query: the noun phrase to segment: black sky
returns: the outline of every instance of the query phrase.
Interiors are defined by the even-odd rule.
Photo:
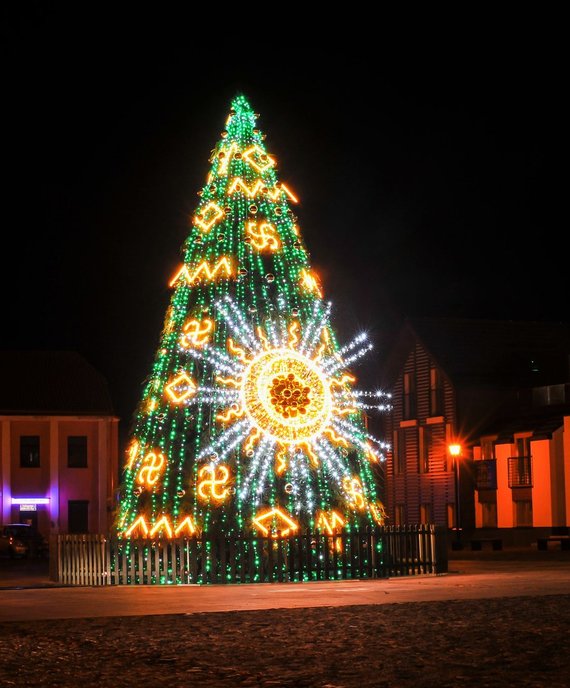
[[[366,30],[366,17],[351,17],[350,26],[326,37],[291,29],[286,40],[276,37],[276,25],[248,27],[247,16],[221,26],[174,16],[95,14],[40,3],[15,12],[4,25],[3,95],[4,235],[1,348],[63,348],[79,350],[108,377],[119,414],[128,421],[150,368],[170,293],[167,283],[179,260],[190,217],[233,96],[243,91],[261,117],[259,123],[278,162],[278,174],[302,199],[297,215],[315,267],[320,271],[343,337],[364,327],[377,342],[376,357],[367,373],[371,387],[390,334],[404,316],[430,315],[567,321],[567,224],[560,170],[562,81],[555,38],[548,35],[557,18],[504,18],[499,26],[482,16],[411,33],[406,22]]]

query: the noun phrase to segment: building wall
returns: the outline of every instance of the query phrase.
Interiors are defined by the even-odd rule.
[[[12,498],[37,498],[49,498],[49,504],[36,504],[37,528],[47,537],[51,533],[68,532],[68,504],[70,500],[88,500],[88,531],[95,533],[109,531],[113,498],[118,478],[118,419],[113,417],[17,417],[5,416],[0,419],[0,479],[2,504],[1,523],[17,522],[21,519],[20,505],[12,504]],[[20,437],[25,435],[40,436],[40,466],[36,468],[20,467]],[[87,436],[87,468],[69,468],[68,463],[68,436]]]
[[[510,529],[523,527],[542,528],[550,528],[554,526],[570,526],[568,505],[570,498],[570,482],[567,477],[570,472],[570,444],[568,436],[570,429],[570,417],[565,417],[563,426],[553,432],[551,437],[532,439],[532,433],[528,432],[515,435],[514,439],[525,436],[529,437],[532,466],[532,485],[528,487],[509,487],[508,470],[508,459],[516,456],[516,443],[498,443],[494,445],[494,454],[496,461],[496,470],[497,490],[475,490],[475,527],[480,528],[484,527],[483,516],[483,502],[495,502],[497,510],[497,528]],[[532,503],[532,523],[527,526],[520,526],[516,517],[516,503],[522,500]],[[481,445],[474,447],[474,466],[482,458]]]
[[[531,441],[532,473],[532,481],[533,485],[531,489],[533,527],[547,527],[553,525],[553,508],[551,474],[551,455],[550,449],[552,445],[554,449],[554,441],[546,439]]]
[[[560,510],[560,518],[562,522],[555,525],[562,525],[566,524],[570,525],[570,416],[564,416],[564,427],[562,440],[562,444],[564,455],[563,467],[562,469],[563,475],[560,482],[564,487],[564,494],[560,501],[564,504],[564,508]]]
[[[497,527],[502,528],[513,528],[513,506],[512,495],[508,483],[508,459],[513,453],[511,444],[501,444],[495,446],[497,482]]]
[[[454,479],[453,466],[447,453],[448,444],[454,438],[455,416],[455,401],[453,387],[442,371],[438,368],[441,384],[441,407],[436,415],[430,407],[430,370],[438,367],[420,342],[416,342],[415,346],[410,352],[392,389],[393,412],[387,419],[386,435],[392,438],[392,451],[387,455],[386,470],[386,504],[391,523],[419,523],[426,520],[442,525],[448,525],[455,505]],[[405,412],[404,378],[406,374],[411,375],[415,388],[415,412],[411,416]],[[403,454],[403,462],[398,461],[398,452]],[[406,449],[402,453],[402,441]]]

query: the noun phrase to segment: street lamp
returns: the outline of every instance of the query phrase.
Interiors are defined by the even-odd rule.
[[[449,444],[448,447],[449,454],[453,459],[455,486],[455,521],[456,539],[452,546],[453,550],[461,550],[463,547],[461,541],[460,509],[459,488],[459,459],[462,454],[462,446],[459,444]]]

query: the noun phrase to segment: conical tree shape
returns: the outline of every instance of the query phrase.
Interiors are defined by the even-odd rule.
[[[152,372],[141,400],[125,467],[117,532],[125,537],[176,537],[202,533],[290,533],[309,528],[330,532],[383,522],[384,515],[374,476],[374,464],[382,459],[382,445],[365,430],[363,409],[382,407],[375,398],[363,403],[363,398],[379,396],[355,390],[347,367],[371,347],[362,335],[341,349],[329,321],[330,305],[324,301],[317,275],[312,271],[292,207],[298,201],[290,189],[277,181],[275,158],[267,152],[252,109],[242,95],[234,99],[222,138],[212,153],[210,170],[183,251],[184,261],[170,282],[173,293]]]

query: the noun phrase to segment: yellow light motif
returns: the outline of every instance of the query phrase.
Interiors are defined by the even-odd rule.
[[[303,268],[300,272],[300,281],[301,285],[306,291],[311,292],[322,298],[323,294],[317,278],[314,273]]]
[[[214,321],[207,318],[206,319],[200,320],[192,319],[186,322],[183,327],[183,333],[180,338],[180,345],[184,348],[196,347],[200,348],[204,346],[209,342],[211,334],[214,328]]]
[[[326,346],[324,342],[319,345],[319,346],[314,357],[313,356],[313,360],[316,363],[320,362],[323,356]]]
[[[251,239],[251,246],[259,251],[268,251],[273,252],[279,250],[281,245],[276,233],[275,227],[269,223],[259,223],[252,221],[247,223],[246,233]]]
[[[256,331],[260,341],[262,344],[265,350],[269,350],[271,347],[271,345],[265,334],[260,326],[256,327]]]
[[[298,335],[299,329],[299,325],[297,321],[293,321],[288,328],[289,337],[288,346],[291,349],[295,349],[299,341],[299,337]]]
[[[381,526],[385,525],[387,517],[387,513],[384,506],[381,501],[376,504],[369,503],[370,512],[373,518],[378,525]]]
[[[254,445],[261,436],[261,432],[258,428],[254,427],[251,431],[249,435],[244,444],[243,449],[245,453],[252,451]]]
[[[346,476],[343,480],[343,487],[347,495],[349,503],[353,508],[362,509],[366,506],[363,494],[361,481],[356,477],[351,478]]]
[[[253,425],[279,442],[287,444],[307,441],[320,434],[329,422],[332,411],[332,398],[327,378],[313,363],[309,358],[293,350],[281,348],[262,352],[251,361],[243,376],[243,384],[241,390],[241,405]]]
[[[281,183],[280,187],[290,199],[293,203],[298,203],[298,199],[297,198],[290,190],[285,184]]]
[[[285,447],[281,447],[275,456],[276,460],[276,466],[275,470],[278,475],[282,475],[286,471],[288,466],[287,457],[287,451]]]
[[[340,380],[333,378],[330,383],[337,388],[341,389],[347,384],[352,384],[356,381],[356,377],[346,373],[342,375]]]
[[[158,403],[156,399],[151,398],[148,402],[147,407],[147,411],[148,413],[152,413],[157,407]]]
[[[302,442],[298,444],[305,450],[305,451],[310,460],[313,467],[318,468],[320,464],[319,465],[319,460],[310,443],[308,442]]]
[[[319,512],[316,523],[317,529],[322,531],[329,535],[333,535],[337,529],[341,529],[345,524],[345,520],[335,511],[333,510],[328,513],[324,511]]]
[[[163,453],[156,451],[151,451],[143,458],[143,464],[140,469],[136,480],[138,484],[153,487],[159,479],[165,465],[165,457]]]
[[[194,535],[197,531],[195,524],[190,516],[186,516],[176,527],[174,531],[175,536],[179,536],[186,529],[189,535]]]
[[[348,407],[344,408],[335,408],[334,410],[337,415],[345,416],[346,415],[350,415],[356,412],[356,408],[352,407]]]
[[[128,451],[128,460],[127,467],[130,471],[137,457],[140,445],[137,440],[133,440],[130,445]]]
[[[134,531],[139,529],[145,537],[149,535],[149,528],[143,515],[139,516],[127,530],[125,533],[125,537],[130,537]]]
[[[243,153],[243,158],[248,164],[261,173],[262,173],[269,168],[275,165],[275,160],[265,153],[261,147],[256,144],[254,144]]]
[[[235,344],[232,338],[228,338],[227,342],[227,346],[229,351],[236,356],[243,362],[247,362],[247,357],[246,353],[242,348]]]
[[[246,196],[252,199],[261,194],[265,194],[274,201],[278,200],[283,192],[293,202],[298,204],[298,200],[288,187],[284,184],[277,184],[271,191],[262,180],[258,179],[250,186],[241,177],[235,177],[232,182],[228,190],[228,194],[232,194],[241,190]]]
[[[285,512],[277,507],[272,509],[261,514],[256,515],[252,520],[254,526],[266,536],[272,536],[273,534],[264,522],[275,520],[276,524],[282,522],[289,527],[279,533],[283,536],[287,536],[291,530],[296,531],[299,527],[297,523]]]
[[[211,201],[204,207],[199,216],[197,214],[194,218],[194,222],[204,233],[208,233],[214,224],[216,224],[220,219],[224,217],[224,212],[215,202]]]
[[[218,174],[223,175],[223,176],[227,175],[229,164],[232,158],[239,150],[238,144],[234,141],[228,148],[219,152],[224,152],[224,157],[222,158],[218,168]]]
[[[323,356],[327,346],[329,346],[330,342],[330,335],[326,327],[321,330],[321,335],[320,337],[321,343],[318,348],[313,360],[319,362]]]
[[[165,387],[165,392],[173,403],[181,403],[187,399],[195,395],[197,390],[196,386],[193,380],[189,377],[187,373],[182,372],[169,383]]]
[[[173,286],[177,283],[179,279],[183,279],[188,285],[192,285],[197,280],[204,278],[211,281],[215,279],[224,276],[229,278],[233,276],[233,269],[230,258],[223,256],[212,268],[207,261],[203,261],[192,271],[189,270],[187,265],[183,265],[170,282],[169,285]]]
[[[374,451],[372,447],[369,443],[367,443],[365,453],[370,462],[377,463],[379,462],[379,457]]]
[[[349,444],[347,440],[343,437],[339,435],[330,427],[329,427],[324,430],[323,434],[327,435],[331,440],[334,444],[342,446],[348,448]]]
[[[229,195],[241,190],[244,194],[250,198],[253,198],[262,192],[263,189],[266,188],[262,180],[258,179],[250,186],[243,180],[239,177],[235,177],[232,182],[228,190]]]
[[[229,488],[218,489],[218,486],[225,486],[229,479],[229,470],[227,466],[220,464],[218,465],[208,465],[201,468],[198,474],[199,479],[207,474],[211,475],[209,479],[203,478],[198,484],[197,488],[199,497],[205,500],[212,499],[223,502],[229,493]]]
[[[173,538],[173,533],[172,528],[168,519],[164,514],[158,521],[156,521],[150,530],[149,537],[154,537],[156,533],[158,533],[163,527],[165,530],[168,538]]]
[[[231,408],[227,411],[225,415],[221,413],[216,415],[216,420],[226,423],[233,419],[235,419],[243,417],[244,413],[243,409],[236,406],[236,408]]]
[[[241,385],[241,378],[230,378],[232,377],[225,378],[221,376],[216,376],[216,381],[224,385],[233,387],[238,389]]]

